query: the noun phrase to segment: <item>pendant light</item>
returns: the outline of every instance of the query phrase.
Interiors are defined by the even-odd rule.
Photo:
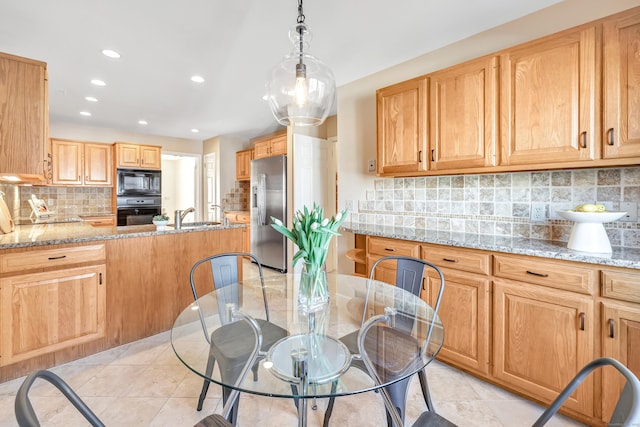
[[[302,0],[298,0],[298,20],[289,32],[289,37],[293,44],[293,50],[278,64],[270,71],[269,78],[266,86],[268,102],[272,112],[279,123],[286,126],[320,126],[328,116],[333,106],[335,98],[335,81],[332,71],[321,61],[308,52],[308,44],[311,39],[311,34],[305,22]]]

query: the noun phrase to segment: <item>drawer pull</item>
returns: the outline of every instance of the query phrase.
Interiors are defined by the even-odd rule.
[[[614,128],[610,128],[607,132],[607,141],[608,145],[613,146],[614,144]]]
[[[385,248],[385,251],[391,252],[395,252],[395,248]]]
[[[610,338],[614,338],[614,321],[611,317],[608,321],[609,325],[609,336]]]
[[[442,257],[443,261],[454,263],[458,263],[459,261],[457,259],[443,258]]]
[[[548,274],[543,273],[539,273],[527,270],[526,273],[528,274],[537,276],[542,277],[548,277]]]
[[[49,260],[53,260],[62,259],[66,258],[66,255],[61,255],[63,256],[53,257],[48,257]]]
[[[579,315],[580,321],[580,330],[584,331],[585,329],[585,313],[583,312],[582,311]]]

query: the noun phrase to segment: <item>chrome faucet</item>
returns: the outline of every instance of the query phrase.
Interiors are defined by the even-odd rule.
[[[213,210],[217,207],[220,211],[220,216],[219,218],[221,223],[226,226],[227,224],[228,226],[228,219],[225,214],[224,209],[219,205],[210,205],[210,209]]]
[[[192,212],[195,212],[195,208],[191,207],[185,210],[176,210],[175,212],[174,221],[174,225],[175,229],[181,229],[182,223],[186,215]]]

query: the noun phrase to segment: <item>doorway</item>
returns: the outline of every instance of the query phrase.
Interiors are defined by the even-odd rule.
[[[195,213],[188,214],[184,222],[202,221],[201,180],[201,155],[178,153],[162,153],[162,184],[161,188],[162,200],[162,210],[173,219],[175,210],[183,210],[191,207],[195,207]]]

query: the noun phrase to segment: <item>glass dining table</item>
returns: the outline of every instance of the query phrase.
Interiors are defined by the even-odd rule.
[[[259,278],[253,278],[204,294],[182,311],[175,321],[171,331],[171,342],[176,355],[188,369],[205,379],[238,392],[278,398],[295,399],[300,427],[306,425],[307,401],[312,399],[315,410],[315,399],[341,396],[372,391],[409,377],[421,370],[437,355],[443,343],[444,333],[441,321],[430,305],[420,298],[384,282],[351,275],[327,274],[330,296],[328,304],[312,310],[298,303],[299,274],[291,273],[264,277],[264,289]],[[288,334],[267,349],[255,354],[255,364],[247,353],[245,374],[223,380],[218,368],[206,375],[210,345],[206,337],[229,321],[229,300],[233,309],[253,319],[264,319],[286,330]],[[400,313],[404,332],[420,345],[409,357],[397,348],[389,334],[367,334],[367,340],[378,340],[374,345],[383,350],[376,356],[394,367],[381,377],[367,372],[357,355],[352,355],[346,345],[338,339],[360,329],[363,320],[385,313],[385,309]],[[249,328],[243,328],[234,339],[257,342],[257,334],[252,333]],[[228,400],[223,412],[227,417],[230,412],[227,406],[234,403]],[[255,371],[253,375],[246,375],[251,368]]]

